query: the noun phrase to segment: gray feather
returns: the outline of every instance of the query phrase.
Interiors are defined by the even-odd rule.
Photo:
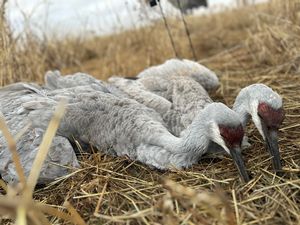
[[[35,110],[41,108],[48,107],[48,104],[43,104],[40,100],[38,105],[36,99],[39,95],[40,98],[45,96],[41,88],[36,85],[21,83],[17,83],[0,89],[0,110],[4,117],[12,134],[15,136],[26,126],[30,123],[28,116],[31,110]],[[38,183],[43,183],[52,181],[56,178],[68,174],[69,170],[65,166],[75,167],[79,166],[77,159],[69,142],[65,137],[56,136],[53,141],[48,155],[43,165]],[[29,175],[33,161],[36,155],[40,143],[41,143],[44,131],[43,129],[30,127],[21,137],[17,142],[17,150],[20,156],[22,164],[24,168],[26,176]],[[3,179],[10,183],[16,182],[18,179],[12,159],[10,151],[8,149],[6,141],[0,132],[0,173]]]
[[[220,84],[218,78],[215,73],[204,66],[196,62],[189,60],[185,59],[181,60],[177,59],[171,59],[160,65],[154,66],[147,69],[138,74],[139,78],[151,76],[163,77],[167,79],[170,79],[175,76],[176,77],[181,76],[185,77],[189,77],[193,79],[204,87],[207,91],[211,91],[217,88]]]
[[[189,127],[182,132],[181,136],[177,137],[171,134],[166,127],[161,117],[156,111],[145,106],[133,100],[116,96],[109,93],[97,92],[86,94],[77,92],[81,97],[74,100],[67,106],[67,110],[58,130],[59,134],[68,137],[74,137],[82,142],[89,143],[104,152],[111,155],[122,156],[126,155],[133,160],[137,160],[154,167],[162,169],[167,169],[173,167],[181,168],[187,167],[196,162],[207,150],[208,144],[212,138],[208,131],[211,125],[217,118],[217,114],[222,114],[220,117],[234,125],[241,123],[236,114],[221,103],[213,103],[197,114]],[[38,108],[30,112],[29,116],[34,126],[43,128],[50,119],[55,106],[48,106],[44,108]],[[54,96],[50,91],[47,98]],[[224,115],[225,119],[221,116]]]
[[[70,88],[78,86],[85,86],[89,85],[90,86],[96,90],[104,92],[109,92],[106,88],[104,82],[100,81],[89,75],[84,73],[74,73],[76,74],[62,76],[60,72],[58,71],[48,71],[45,75],[45,88],[53,90],[57,89],[66,88]]]
[[[198,112],[204,108],[207,104],[212,103],[212,101],[205,89],[198,83],[189,77],[175,76],[171,78],[169,77],[148,76],[135,80],[130,80],[119,77],[114,77],[108,80],[123,91],[131,98],[159,112],[164,121],[167,125],[169,131],[179,137],[181,131],[185,129],[193,120]]]

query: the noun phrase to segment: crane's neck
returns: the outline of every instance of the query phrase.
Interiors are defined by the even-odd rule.
[[[246,127],[247,123],[251,117],[255,125],[262,136],[264,138],[265,138],[263,133],[262,124],[260,119],[258,115],[258,104],[260,103],[251,96],[251,91],[248,91],[247,88],[243,90],[238,94],[238,95],[233,106],[233,110],[238,113],[241,119],[244,130]]]
[[[181,133],[177,143],[174,147],[175,152],[173,153],[176,157],[177,164],[182,165],[184,167],[189,166],[197,162],[200,157],[206,152],[210,141],[209,140],[205,124],[202,116],[200,112],[195,118],[191,124],[183,131]]]
[[[156,136],[155,145],[150,146],[145,153],[148,157],[141,160],[146,162],[146,163],[153,158],[157,168],[165,168],[171,166],[178,168],[183,168],[188,167],[196,163],[199,159],[207,150],[209,143],[208,137],[205,132],[204,124],[197,115],[193,122],[181,133],[180,137],[174,136],[169,132],[162,135]],[[155,151],[151,151],[151,149],[156,146],[162,146],[158,149],[155,148]]]
[[[248,91],[242,90],[238,95],[235,101],[233,106],[233,110],[239,115],[243,126],[245,128],[250,118],[250,115],[253,115],[254,112],[252,111],[255,111],[255,106],[251,100],[251,97]]]

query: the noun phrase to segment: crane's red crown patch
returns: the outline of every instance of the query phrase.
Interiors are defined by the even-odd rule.
[[[240,125],[237,127],[229,127],[225,125],[219,125],[219,128],[220,134],[223,138],[225,142],[226,146],[230,148],[230,147],[237,146],[241,145],[243,139],[244,133],[244,131],[242,125]]]
[[[270,128],[274,128],[278,129],[282,123],[285,117],[283,108],[275,109],[266,103],[262,102],[263,103],[259,103],[258,108],[258,115],[262,118],[266,125],[266,126]]]

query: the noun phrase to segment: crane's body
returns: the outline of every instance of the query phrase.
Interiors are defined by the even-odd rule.
[[[225,120],[228,116],[230,122],[221,121],[225,125],[237,127],[241,124],[236,114],[221,103],[214,103],[201,113],[196,116],[192,124],[178,137],[171,134],[167,129],[160,116],[156,111],[145,106],[131,99],[117,97],[109,93],[98,92],[90,94],[80,94],[80,98],[68,105],[67,111],[65,116],[62,120],[58,133],[67,137],[72,136],[84,142],[89,143],[105,152],[109,154],[121,156],[126,155],[130,158],[161,169],[188,167],[197,161],[206,151],[213,131],[208,129],[214,129],[208,124],[215,119],[220,123],[217,117],[218,113],[224,114]],[[44,127],[51,117],[54,106],[52,103],[45,107],[30,112],[30,118],[41,118],[38,120],[31,120],[38,127]],[[34,102],[39,106],[44,97],[42,96]],[[213,116],[212,120],[207,119]],[[51,96],[50,92],[47,96]]]
[[[139,161],[153,167],[163,169],[188,167],[197,162],[206,151],[210,143],[213,142],[220,146],[226,152],[233,156],[235,162],[244,180],[250,180],[244,166],[239,149],[243,133],[238,115],[223,104],[219,103],[212,103],[206,106],[202,111],[197,114],[192,122],[178,137],[169,132],[159,113],[152,109],[134,100],[107,92],[92,89],[89,93],[87,86],[77,86],[52,90],[48,89],[43,95],[37,95],[34,100],[24,105],[25,109],[28,106],[31,110],[29,116],[32,120],[33,126],[44,129],[51,117],[56,101],[62,97],[68,99],[70,103],[59,127],[58,134],[68,138],[74,137],[84,143],[88,143],[109,154],[120,156],[126,155],[133,160]],[[225,141],[221,133],[230,134]]]
[[[26,127],[31,124],[28,115],[31,109],[26,109],[22,106],[31,101],[38,95],[43,95],[43,91],[39,86],[32,84],[23,84],[19,83],[19,84],[10,85],[0,89],[0,111],[3,115],[5,120],[13,136],[17,136]],[[72,147],[67,138],[60,136],[55,136],[51,145],[49,153],[43,165],[39,179],[39,183],[46,183],[51,181],[58,177],[60,177],[68,174],[70,170],[66,167],[78,167],[79,165]],[[20,156],[22,165],[26,176],[29,175],[33,161],[38,151],[38,149],[43,137],[44,129],[30,127],[25,130],[22,136],[17,140],[17,150]],[[7,143],[3,135],[0,132],[0,174],[4,180],[10,183],[14,183],[18,181],[18,178],[12,158],[11,153],[7,147]]]
[[[137,75],[137,79],[133,80],[120,77],[111,77],[108,81],[119,89],[124,92],[131,98],[155,110],[160,113],[170,131],[177,136],[192,122],[196,114],[208,104],[213,102],[206,91],[212,91],[219,86],[219,82],[215,73],[198,63],[188,60],[171,59],[160,65],[148,68]]]
[[[113,77],[109,79],[109,82],[123,92],[124,92],[131,98],[159,112],[164,121],[167,125],[168,128],[174,135],[179,136],[181,132],[191,124],[197,113],[207,105],[213,102],[204,88],[190,77],[184,77],[180,76],[166,79],[163,77],[154,77],[147,77],[136,80],[132,80],[120,77]],[[142,81],[148,80],[154,88],[156,85],[156,90],[152,92],[145,87]]]

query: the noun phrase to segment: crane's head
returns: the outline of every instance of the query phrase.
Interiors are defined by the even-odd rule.
[[[225,105],[221,103],[212,103],[205,108],[207,115],[206,119],[208,126],[208,135],[210,140],[218,145],[232,157],[239,172],[242,178],[247,183],[250,179],[243,161],[241,153],[241,146],[244,135],[244,130],[242,125],[238,114],[229,108]]]
[[[275,92],[270,88],[263,84],[253,84],[241,90],[241,91],[237,98],[235,103],[234,108],[238,113],[243,108],[244,113],[250,114],[255,125],[266,143],[268,151],[272,157],[272,161],[273,167],[276,171],[280,171],[282,168],[280,160],[280,156],[278,144],[278,131],[284,119],[284,113],[282,99],[279,94]],[[242,104],[243,101],[248,104]],[[244,125],[247,123],[244,121]]]

